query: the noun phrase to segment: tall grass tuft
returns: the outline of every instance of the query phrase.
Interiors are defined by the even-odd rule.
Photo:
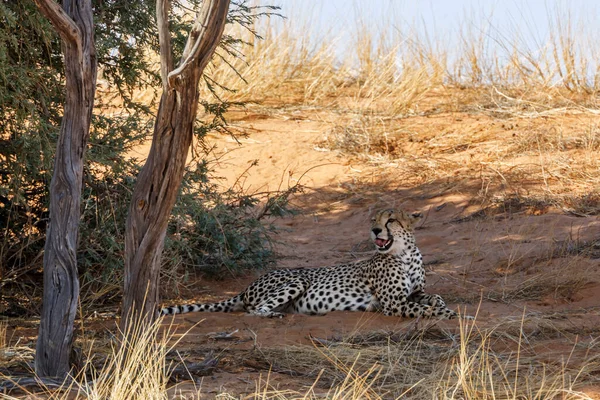
[[[92,347],[94,352],[98,352],[98,346],[94,343],[90,343],[90,350],[85,363],[79,371],[74,371],[61,386],[52,381],[40,380],[34,385],[39,388],[33,391],[30,386],[36,379],[28,379],[26,386],[17,387],[30,396],[42,396],[49,399],[58,400],[74,399],[103,400],[108,399],[119,400],[166,399],[170,398],[167,389],[170,373],[174,367],[166,358],[167,354],[179,342],[180,338],[176,340],[170,326],[165,328],[161,327],[161,318],[150,325],[139,320],[133,320],[128,324],[126,332],[119,332],[120,337],[113,339],[107,352],[92,354]],[[5,397],[10,400],[16,397]],[[106,354],[105,359],[101,354]]]
[[[579,107],[597,107],[596,95],[600,89],[600,48],[592,24],[582,24],[560,9],[548,10],[546,22],[550,36],[542,39],[536,37],[534,28],[514,23],[511,28],[496,25],[490,15],[471,13],[456,21],[453,35],[436,34],[414,22],[386,20],[381,28],[373,28],[358,19],[348,31],[350,38],[331,30],[318,34],[310,28],[317,16],[314,10],[298,18],[282,20],[266,19],[258,21],[253,29],[262,35],[262,41],[239,30],[235,35],[247,38],[239,45],[239,54],[246,54],[244,59],[221,53],[223,62],[215,62],[209,73],[212,78],[232,90],[221,88],[220,96],[227,100],[256,102],[269,101],[317,106],[334,106],[355,111],[397,116],[417,111],[425,94],[435,89],[443,90],[449,86],[480,91],[481,100],[509,108],[538,110],[564,106]],[[461,102],[466,106],[473,97],[467,96]],[[459,38],[454,42],[447,37]]]
[[[167,387],[170,367],[167,363],[166,356],[171,347],[167,344],[171,335],[161,329],[161,320],[157,320],[149,326],[140,320],[134,320],[126,326],[127,331],[121,333],[121,338],[111,344],[111,350],[106,361],[100,370],[96,370],[90,362],[87,366],[91,379],[87,380],[87,374],[83,374],[79,389],[90,400],[112,399],[167,399]]]

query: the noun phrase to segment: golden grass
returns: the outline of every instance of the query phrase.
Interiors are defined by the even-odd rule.
[[[463,320],[457,333],[429,326],[399,335],[390,333],[351,336],[339,342],[330,342],[325,348],[305,346],[281,349],[263,349],[260,354],[273,365],[273,369],[292,371],[300,375],[315,377],[316,382],[308,392],[287,394],[280,396],[274,391],[265,391],[255,398],[266,399],[277,398],[294,399],[305,398],[358,399],[423,399],[427,398],[438,399],[587,399],[592,398],[576,389],[598,373],[600,366],[598,357],[591,355],[578,364],[569,359],[570,355],[581,350],[576,343],[570,353],[551,360],[536,351],[528,332],[541,324],[524,315],[521,320],[514,321],[514,329],[505,329],[500,325],[490,328],[479,328],[478,324]],[[506,351],[507,344],[512,350]],[[557,329],[549,325],[548,329]]]
[[[474,27],[473,21],[461,21],[461,42],[456,50],[447,43],[432,43],[409,24],[395,32],[374,32],[357,22],[350,51],[338,53],[339,39],[332,35],[317,39],[307,36],[310,22],[268,21],[256,27],[265,40],[246,36],[249,45],[239,45],[244,60],[221,54],[227,62],[213,62],[208,71],[211,78],[234,91],[218,90],[222,99],[263,103],[259,106],[276,116],[279,108],[328,110],[332,127],[316,146],[356,157],[389,172],[402,186],[436,186],[429,195],[448,190],[473,190],[482,207],[531,207],[535,210],[550,205],[581,215],[599,214],[600,182],[600,128],[597,121],[600,84],[597,65],[598,43],[593,36],[575,29],[575,22],[557,12],[549,17],[552,35],[538,50],[525,47],[524,32],[511,32],[498,36],[488,35],[493,26]],[[570,343],[573,349],[564,359],[548,357],[535,349],[538,335],[567,337],[549,318],[527,315],[519,320],[505,320],[493,328],[481,328],[469,321],[461,321],[459,332],[432,327],[407,333],[350,337],[323,347],[309,346],[261,349],[256,356],[271,363],[273,370],[292,371],[315,381],[307,390],[284,391],[271,387],[268,376],[257,383],[254,399],[387,399],[392,398],[425,399],[590,399],[578,390],[583,384],[596,382],[600,369],[596,341]],[[133,342],[114,343],[105,362],[98,370],[91,361],[63,391],[46,390],[45,398],[139,399],[168,399],[167,385],[170,368],[165,356],[172,346],[156,324],[146,330],[134,324]],[[588,282],[582,273],[564,280],[562,271],[552,269],[523,281],[499,295],[503,301],[540,297],[554,293],[565,298]],[[6,339],[6,325],[0,324],[0,361],[12,362]],[[238,398],[223,393],[221,398]]]
[[[458,48],[444,41],[433,43],[412,24],[391,30],[372,31],[361,21],[356,21],[351,44],[341,53],[339,39],[334,35],[310,38],[310,13],[302,20],[267,21],[255,27],[265,38],[261,41],[246,35],[248,45],[240,45],[239,52],[246,55],[244,59],[223,55],[226,62],[215,62],[208,71],[211,77],[234,91],[219,90],[219,97],[233,101],[259,102],[262,111],[277,116],[286,107],[308,116],[315,110],[326,110],[326,120],[332,127],[316,145],[322,150],[335,150],[381,167],[382,181],[386,171],[405,186],[437,184],[439,191],[477,191],[477,200],[485,207],[504,198],[518,199],[522,202],[554,206],[579,215],[596,214],[600,211],[595,201],[600,195],[600,163],[596,154],[600,148],[600,129],[597,121],[600,84],[598,69],[600,49],[591,32],[556,10],[550,10],[547,23],[552,33],[547,42],[533,49],[524,38],[527,32],[499,32],[489,19],[456,21],[462,36]]]
[[[591,282],[590,277],[591,268],[580,270],[573,268],[574,262],[566,262],[567,265],[557,268],[555,267],[548,270],[524,279],[511,289],[503,292],[499,300],[507,302],[513,302],[519,300],[537,300],[547,296],[551,296],[558,299],[572,300],[574,295],[587,284]],[[571,272],[565,275],[565,270]]]
[[[437,184],[443,190],[474,190],[482,206],[498,206],[505,202],[528,204],[534,208],[553,205],[578,214],[594,214],[598,212],[597,200],[600,187],[600,163],[597,156],[600,130],[596,124],[584,118],[569,119],[549,117],[534,121],[521,119],[501,120],[488,116],[455,113],[451,115],[441,115],[436,118],[420,117],[407,118],[402,121],[371,116],[365,116],[347,121],[340,121],[325,134],[318,147],[337,151],[382,167],[382,172],[389,171],[396,181],[401,180],[405,186]]]
[[[93,399],[163,399],[167,399],[167,388],[169,369],[166,358],[169,348],[168,344],[169,334],[163,335],[162,334],[159,320],[149,327],[139,322],[128,325],[129,332],[125,332],[122,342],[112,344],[111,355],[98,373],[92,368],[90,372],[93,378],[89,381],[84,380],[81,385],[81,390],[86,398]]]
[[[596,155],[600,147],[600,129],[597,121],[600,84],[599,46],[592,24],[582,24],[560,9],[547,10],[547,24],[551,35],[541,44],[530,31],[503,31],[486,15],[468,15],[454,23],[460,38],[458,45],[442,39],[434,41],[414,23],[398,24],[390,18],[379,28],[370,27],[360,20],[353,24],[350,43],[344,43],[333,31],[317,36],[311,28],[318,10],[310,10],[296,19],[263,19],[253,28],[264,37],[257,39],[241,28],[230,27],[230,33],[247,41],[235,48],[244,58],[237,58],[222,51],[206,71],[211,78],[232,90],[217,89],[218,97],[231,101],[257,102],[262,112],[280,117],[281,109],[289,108],[308,117],[316,110],[327,110],[332,127],[317,146],[362,158],[389,171],[406,186],[438,184],[440,190],[478,190],[478,201],[485,207],[501,198],[518,198],[522,201],[556,206],[580,215],[596,214],[600,211],[595,200],[600,196],[600,164]],[[203,88],[202,98],[211,98],[208,88]]]
[[[244,399],[399,399],[522,399],[592,399],[581,391],[600,371],[600,361],[595,340],[577,340],[568,343],[570,350],[560,352],[539,350],[535,345],[545,338],[568,337],[567,333],[555,325],[552,318],[524,312],[522,318],[505,318],[492,327],[480,326],[476,321],[460,320],[458,328],[437,327],[435,321],[423,321],[406,330],[395,332],[356,333],[339,340],[315,340],[314,345],[290,346],[283,348],[257,348],[251,356],[267,362],[273,371],[256,381],[256,390]],[[173,366],[167,361],[167,354],[182,338],[175,339],[168,328],[165,332],[158,323],[146,328],[132,323],[131,341],[114,342],[99,370],[91,357],[82,371],[60,389],[47,388],[41,392],[24,391],[29,395],[52,399],[135,399],[202,398],[202,390],[167,391],[169,376]],[[314,381],[304,389],[278,389],[270,384],[270,374],[278,371]],[[219,398],[228,399],[240,398],[236,394],[218,393]],[[17,399],[7,394],[1,398]]]
[[[0,357],[2,357],[3,353],[8,346],[7,335],[7,323],[4,321],[0,321]]]
[[[167,399],[171,397],[167,391],[170,372],[174,366],[168,361],[166,356],[179,342],[179,338],[175,339],[170,327],[163,328],[159,320],[149,326],[139,321],[128,324],[128,331],[119,335],[121,339],[115,339],[110,343],[104,361],[100,354],[93,354],[99,350],[98,345],[90,341],[85,364],[80,371],[72,371],[73,375],[69,377],[59,389],[44,382],[36,385],[36,389],[32,391],[30,386],[31,382],[26,386],[21,387],[21,390],[30,396],[40,396],[44,398],[57,400],[70,399],[96,399],[100,400],[109,399]],[[8,396],[3,398],[11,399],[16,398]],[[10,376],[3,379],[11,380]]]
[[[318,11],[310,10],[303,15],[295,15],[296,19],[264,20],[254,27],[265,39],[259,41],[241,29],[231,33],[245,38],[248,43],[237,48],[245,59],[220,54],[226,62],[215,62],[209,72],[211,78],[233,89],[234,93],[220,92],[223,98],[232,100],[280,102],[345,107],[349,98],[354,100],[351,107],[354,111],[375,113],[395,116],[418,111],[422,105],[423,95],[436,88],[457,87],[474,90],[479,102],[498,112],[533,113],[564,107],[583,109],[597,106],[597,93],[600,88],[597,57],[600,49],[591,26],[582,25],[558,9],[548,12],[547,24],[551,34],[547,42],[534,49],[525,38],[531,32],[503,32],[493,24],[492,19],[482,15],[482,22],[474,20],[472,15],[455,22],[461,38],[458,46],[448,40],[439,39],[436,43],[420,31],[416,23],[399,23],[391,20],[375,31],[361,20],[353,24],[351,43],[341,43],[342,39],[331,32],[316,36],[311,28]],[[472,101],[454,98],[461,108],[476,106]],[[246,81],[238,78],[238,72]]]

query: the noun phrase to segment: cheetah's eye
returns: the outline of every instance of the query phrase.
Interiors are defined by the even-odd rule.
[[[391,223],[396,222],[396,219],[391,218],[389,219],[388,219],[387,223]]]

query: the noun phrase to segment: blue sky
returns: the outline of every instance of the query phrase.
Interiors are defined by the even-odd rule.
[[[433,42],[446,41],[452,44],[460,35],[460,29],[470,28],[476,30],[486,29],[486,34],[492,37],[498,35],[512,38],[518,31],[524,44],[533,48],[543,46],[553,28],[548,22],[553,18],[569,16],[575,30],[581,30],[600,34],[600,0],[409,0],[262,0],[266,3],[282,6],[282,13],[292,22],[310,20],[309,27],[316,35],[333,35],[343,45],[351,41],[356,21],[360,20],[374,32],[382,30],[392,33],[412,26],[421,34],[426,33]]]

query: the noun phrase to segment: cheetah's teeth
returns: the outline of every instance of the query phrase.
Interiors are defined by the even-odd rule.
[[[383,248],[387,246],[391,241],[391,240],[387,239],[389,240],[377,238],[376,240],[375,238],[375,243],[378,247]]]

